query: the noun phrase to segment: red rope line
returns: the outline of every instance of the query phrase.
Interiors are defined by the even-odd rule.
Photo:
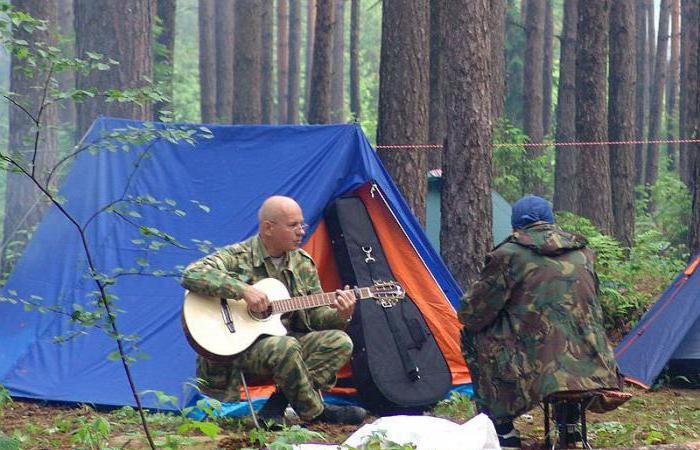
[[[673,140],[644,140],[622,141],[579,142],[553,142],[531,143],[502,143],[492,144],[493,147],[520,146],[527,147],[569,146],[592,146],[613,145],[636,144],[665,144],[700,143],[700,139],[677,139]],[[404,145],[377,145],[376,149],[399,149],[442,148],[443,146],[439,144],[406,144]]]

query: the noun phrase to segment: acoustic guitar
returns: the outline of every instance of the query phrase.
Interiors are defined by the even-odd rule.
[[[182,323],[187,340],[197,353],[207,358],[225,361],[244,351],[262,335],[282,336],[288,333],[281,321],[281,317],[284,313],[326,305],[330,305],[335,301],[336,293],[321,293],[291,298],[284,284],[277,279],[265,278],[252,286],[265,293],[272,304],[267,311],[260,313],[251,311],[243,299],[220,299],[186,291],[182,314]],[[393,282],[377,282],[374,286],[351,289],[357,300],[373,298],[383,307],[388,308],[393,306],[406,295],[400,284]]]

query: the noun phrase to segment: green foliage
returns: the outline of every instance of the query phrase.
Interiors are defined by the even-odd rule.
[[[688,225],[691,221],[692,207],[692,196],[687,187],[678,177],[676,173],[665,171],[660,171],[658,181],[650,188],[638,188],[637,193],[637,200],[635,206],[637,220],[636,227],[640,232],[655,230],[664,235],[669,244],[681,250],[687,241],[689,232]]]
[[[476,415],[474,404],[469,396],[454,391],[448,399],[440,401],[433,410],[433,413],[438,416],[444,416],[464,421],[468,420]]]
[[[0,433],[0,450],[21,450],[21,442],[14,437],[10,437],[6,436],[2,433]]]
[[[370,436],[366,436],[363,440],[362,444],[358,447],[344,446],[341,448],[349,450],[414,450],[418,447],[412,443],[400,444],[387,439],[385,431],[382,430],[373,432]]]
[[[111,427],[109,422],[103,417],[98,417],[91,421],[81,416],[78,420],[78,428],[73,432],[72,441],[77,444],[85,445],[92,449],[100,449],[107,441],[111,432]]]
[[[0,384],[0,417],[2,414],[2,409],[7,406],[12,404],[13,400],[9,393],[9,392],[4,386]]]

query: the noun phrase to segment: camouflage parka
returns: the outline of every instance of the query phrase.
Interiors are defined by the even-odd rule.
[[[459,317],[464,326],[462,334],[462,348],[473,378],[477,403],[488,409],[493,418],[515,417],[533,408],[547,395],[558,391],[621,388],[621,379],[603,325],[602,310],[597,299],[598,281],[594,268],[594,255],[586,246],[587,242],[582,236],[563,231],[557,225],[536,222],[515,232],[489,254],[480,279],[461,300]]]

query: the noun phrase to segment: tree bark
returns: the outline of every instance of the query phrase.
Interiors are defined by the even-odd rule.
[[[163,94],[172,102],[173,90],[173,72],[176,18],[176,0],[156,0],[156,14],[159,19],[161,31],[156,40],[158,47],[154,55],[155,71],[155,81],[162,83]],[[157,102],[153,105],[154,115],[154,120],[159,120],[162,111],[170,109],[167,102]]]
[[[215,6],[215,30],[216,58],[216,78],[217,84],[216,88],[217,122],[224,123],[231,123],[233,120],[234,98],[234,58],[235,38],[234,19],[235,15],[234,8],[235,3],[228,0],[217,0]],[[241,39],[241,43],[246,43],[247,41]]]
[[[564,13],[560,55],[560,72],[558,88],[556,142],[574,142],[576,138],[576,93],[575,89],[576,69],[576,51],[578,7],[577,0],[564,0]],[[556,150],[555,185],[553,202],[555,211],[568,211],[573,212],[577,211],[576,156],[576,147],[557,145]]]
[[[543,67],[544,43],[545,0],[528,0],[527,4],[526,25],[526,43],[524,69],[524,83],[523,87],[524,97],[523,111],[524,119],[524,132],[530,137],[530,142],[539,143],[543,140]],[[521,181],[523,192],[534,193],[542,196],[544,189],[542,180],[536,178],[532,173],[525,173]],[[542,147],[528,147],[527,151],[528,157],[532,159],[540,157],[543,153]]]
[[[576,127],[578,142],[602,142],[607,140],[606,67],[608,56],[608,32],[609,0],[594,1],[579,1],[578,8],[576,70]],[[605,234],[611,234],[613,226],[609,155],[607,145],[580,146],[577,159],[578,197],[578,214],[588,218]]]
[[[445,56],[446,62],[445,91],[447,120],[445,158],[441,196],[441,209],[451,213],[441,215],[441,252],[445,262],[462,288],[466,290],[478,277],[486,255],[492,246],[491,161],[490,63],[491,59],[488,0],[450,0],[445,3]]]
[[[636,83],[635,44],[635,15],[634,0],[614,0],[611,5],[610,18],[610,32],[609,97],[608,101],[609,113],[608,128],[610,141],[631,141],[634,137],[635,87]],[[613,236],[627,248],[633,247],[635,221],[634,200],[634,148],[632,144],[623,144],[610,147],[610,157],[612,201],[614,216]]]
[[[661,119],[667,63],[668,32],[669,16],[669,0],[661,0],[658,31],[658,41],[656,53],[656,58],[650,104],[648,136],[649,141],[653,141],[658,139]],[[645,172],[645,184],[652,185],[656,182],[658,174],[658,144],[652,143],[647,144],[647,156]]]
[[[666,86],[666,136],[668,140],[673,140],[676,133],[674,132],[675,118],[675,109],[677,98],[679,94],[680,76],[680,0],[671,0],[671,55]],[[677,146],[670,142],[667,146],[667,151],[669,166],[669,170],[677,170],[678,166],[678,161]]]
[[[647,103],[645,106],[647,119],[649,119],[650,113],[649,114],[653,85],[654,72],[656,45],[656,41],[657,37],[655,29],[655,12],[654,0],[645,0],[646,4],[647,16],[647,82],[646,88],[647,90]],[[645,152],[645,172],[646,170],[646,150]]]
[[[553,80],[552,74],[553,64],[553,11],[552,0],[545,0],[545,7],[544,38],[543,63],[543,86],[542,90],[543,94],[542,126],[543,136],[548,136],[551,131],[552,86]]]
[[[316,24],[316,0],[307,0],[307,21],[306,44],[305,86],[305,97],[304,108],[306,120],[308,123],[308,114],[310,110],[311,92],[312,70],[314,54],[315,28]]]
[[[216,68],[215,43],[214,0],[199,0],[199,13],[198,17],[199,39],[199,68],[201,121],[205,123],[213,123],[217,121],[216,100],[216,71],[211,69]]]
[[[299,96],[300,74],[300,59],[301,37],[301,4],[300,0],[289,0],[289,55],[288,64],[289,74],[287,92],[288,90],[288,104],[287,123],[295,124],[299,123]]]
[[[689,10],[689,21],[694,22],[689,28],[690,32],[688,38],[694,42],[693,48],[694,56],[693,60],[688,62],[688,84],[694,86],[694,95],[688,99],[688,103],[694,104],[693,110],[688,112],[689,135],[696,139],[700,138],[700,92],[698,88],[700,84],[700,49],[698,45],[700,41],[700,33],[698,33],[698,24],[700,24],[700,5],[698,0],[692,0]],[[693,200],[692,217],[690,227],[689,249],[692,255],[696,255],[700,250],[700,142],[688,145],[690,155],[689,162],[691,167],[690,188]]]
[[[687,14],[688,0],[681,0],[681,25],[680,29],[681,33],[679,94],[679,102],[678,106],[679,114],[678,127],[679,131],[678,135],[681,140],[687,139],[686,110],[686,99],[684,94],[687,90],[686,81],[686,63],[687,57],[686,52],[687,44],[686,40],[687,30]],[[682,181],[686,182],[687,178],[687,145],[681,142],[678,147],[679,159],[678,165],[679,175]]]
[[[234,103],[233,122],[241,124],[253,124],[260,123],[262,117],[260,87],[261,59],[262,46],[260,33],[262,17],[262,10],[260,0],[250,0],[235,3],[235,25],[236,41],[240,43],[245,42],[246,45],[239,45],[236,49],[234,60]]]
[[[77,73],[77,85],[79,89],[95,88],[102,90],[114,88],[125,89],[141,87],[145,85],[147,79],[153,79],[152,24],[153,13],[152,3],[139,0],[125,0],[118,2],[107,0],[76,0],[76,48],[78,57],[85,57],[85,52],[96,52],[120,62],[108,71],[94,71],[88,74]],[[104,115],[143,120],[152,119],[152,107],[150,103],[138,104],[131,102],[105,102],[104,98],[99,96],[77,104],[78,133],[81,137],[99,115]]]
[[[490,27],[491,47],[492,99],[491,103],[492,123],[495,125],[504,115],[506,84],[505,73],[505,40],[506,6],[506,0],[490,0]]]
[[[288,8],[288,0],[277,0],[277,75],[278,123],[287,123],[288,103],[288,92],[287,92],[289,72],[288,60],[289,56],[288,39],[289,35],[288,26],[289,17]]]
[[[684,5],[683,23],[684,43],[684,59],[683,84],[681,96],[684,100],[683,104],[684,112],[684,130],[686,138],[698,139],[699,135],[693,131],[700,115],[700,108],[695,100],[700,94],[700,80],[697,75],[700,57],[700,18],[700,0],[685,0]],[[694,175],[694,165],[697,164],[699,152],[697,144],[686,144],[682,153],[682,177],[692,193],[698,183]]]
[[[636,95],[635,102],[635,138],[639,141],[643,141],[645,136],[644,130],[644,126],[646,122],[647,114],[646,106],[648,103],[647,74],[647,14],[647,9],[645,3],[641,1],[635,2],[636,54],[636,79],[637,79],[635,91]],[[644,183],[644,173],[646,157],[645,148],[645,144],[639,143],[635,145],[635,185],[640,185]]]
[[[384,0],[382,7],[382,33],[377,144],[405,144],[424,143],[428,140],[429,54],[429,0]],[[427,155],[424,149],[380,149],[379,155],[420,223],[425,226],[425,199],[427,188]]]
[[[35,173],[38,180],[44,185],[49,170],[54,166],[58,156],[58,147],[55,129],[57,122],[57,109],[55,105],[42,109],[44,91],[48,77],[53,75],[45,68],[35,68],[30,75],[16,68],[27,65],[13,54],[11,58],[10,84],[9,91],[18,94],[13,98],[33,116],[30,117],[18,107],[10,105],[8,113],[9,117],[9,129],[8,154],[22,165],[25,170]],[[2,241],[1,268],[3,274],[11,270],[48,205],[45,197],[24,174],[6,171],[4,224]],[[55,37],[57,18],[57,1],[41,0],[14,0],[13,6],[35,18],[48,21],[47,28],[30,33],[22,29],[15,30],[14,38],[30,42],[44,42],[50,45],[56,45]],[[41,128],[40,139],[35,153],[34,138],[37,118]],[[36,47],[31,46],[32,51],[36,51]]]
[[[446,126],[444,89],[445,65],[444,55],[445,47],[444,13],[446,0],[430,0],[430,37],[429,102],[429,142],[433,144],[444,144]],[[428,151],[428,169],[441,169],[444,149]]]
[[[344,0],[336,0],[334,15],[334,25],[332,53],[331,84],[331,121],[337,123],[344,122],[344,55],[345,51],[344,26]]]
[[[330,123],[331,58],[334,0],[315,0],[317,4],[314,36],[315,34],[313,53],[308,120],[309,124],[320,123]]]
[[[267,124],[274,123],[273,116],[274,101],[273,96],[273,49],[274,41],[273,37],[274,29],[274,0],[262,0],[261,37],[262,42],[261,67],[261,105],[262,123]]]
[[[360,0],[351,0],[350,60],[350,109],[353,121],[359,123],[361,116],[360,87],[359,55],[360,11]]]

